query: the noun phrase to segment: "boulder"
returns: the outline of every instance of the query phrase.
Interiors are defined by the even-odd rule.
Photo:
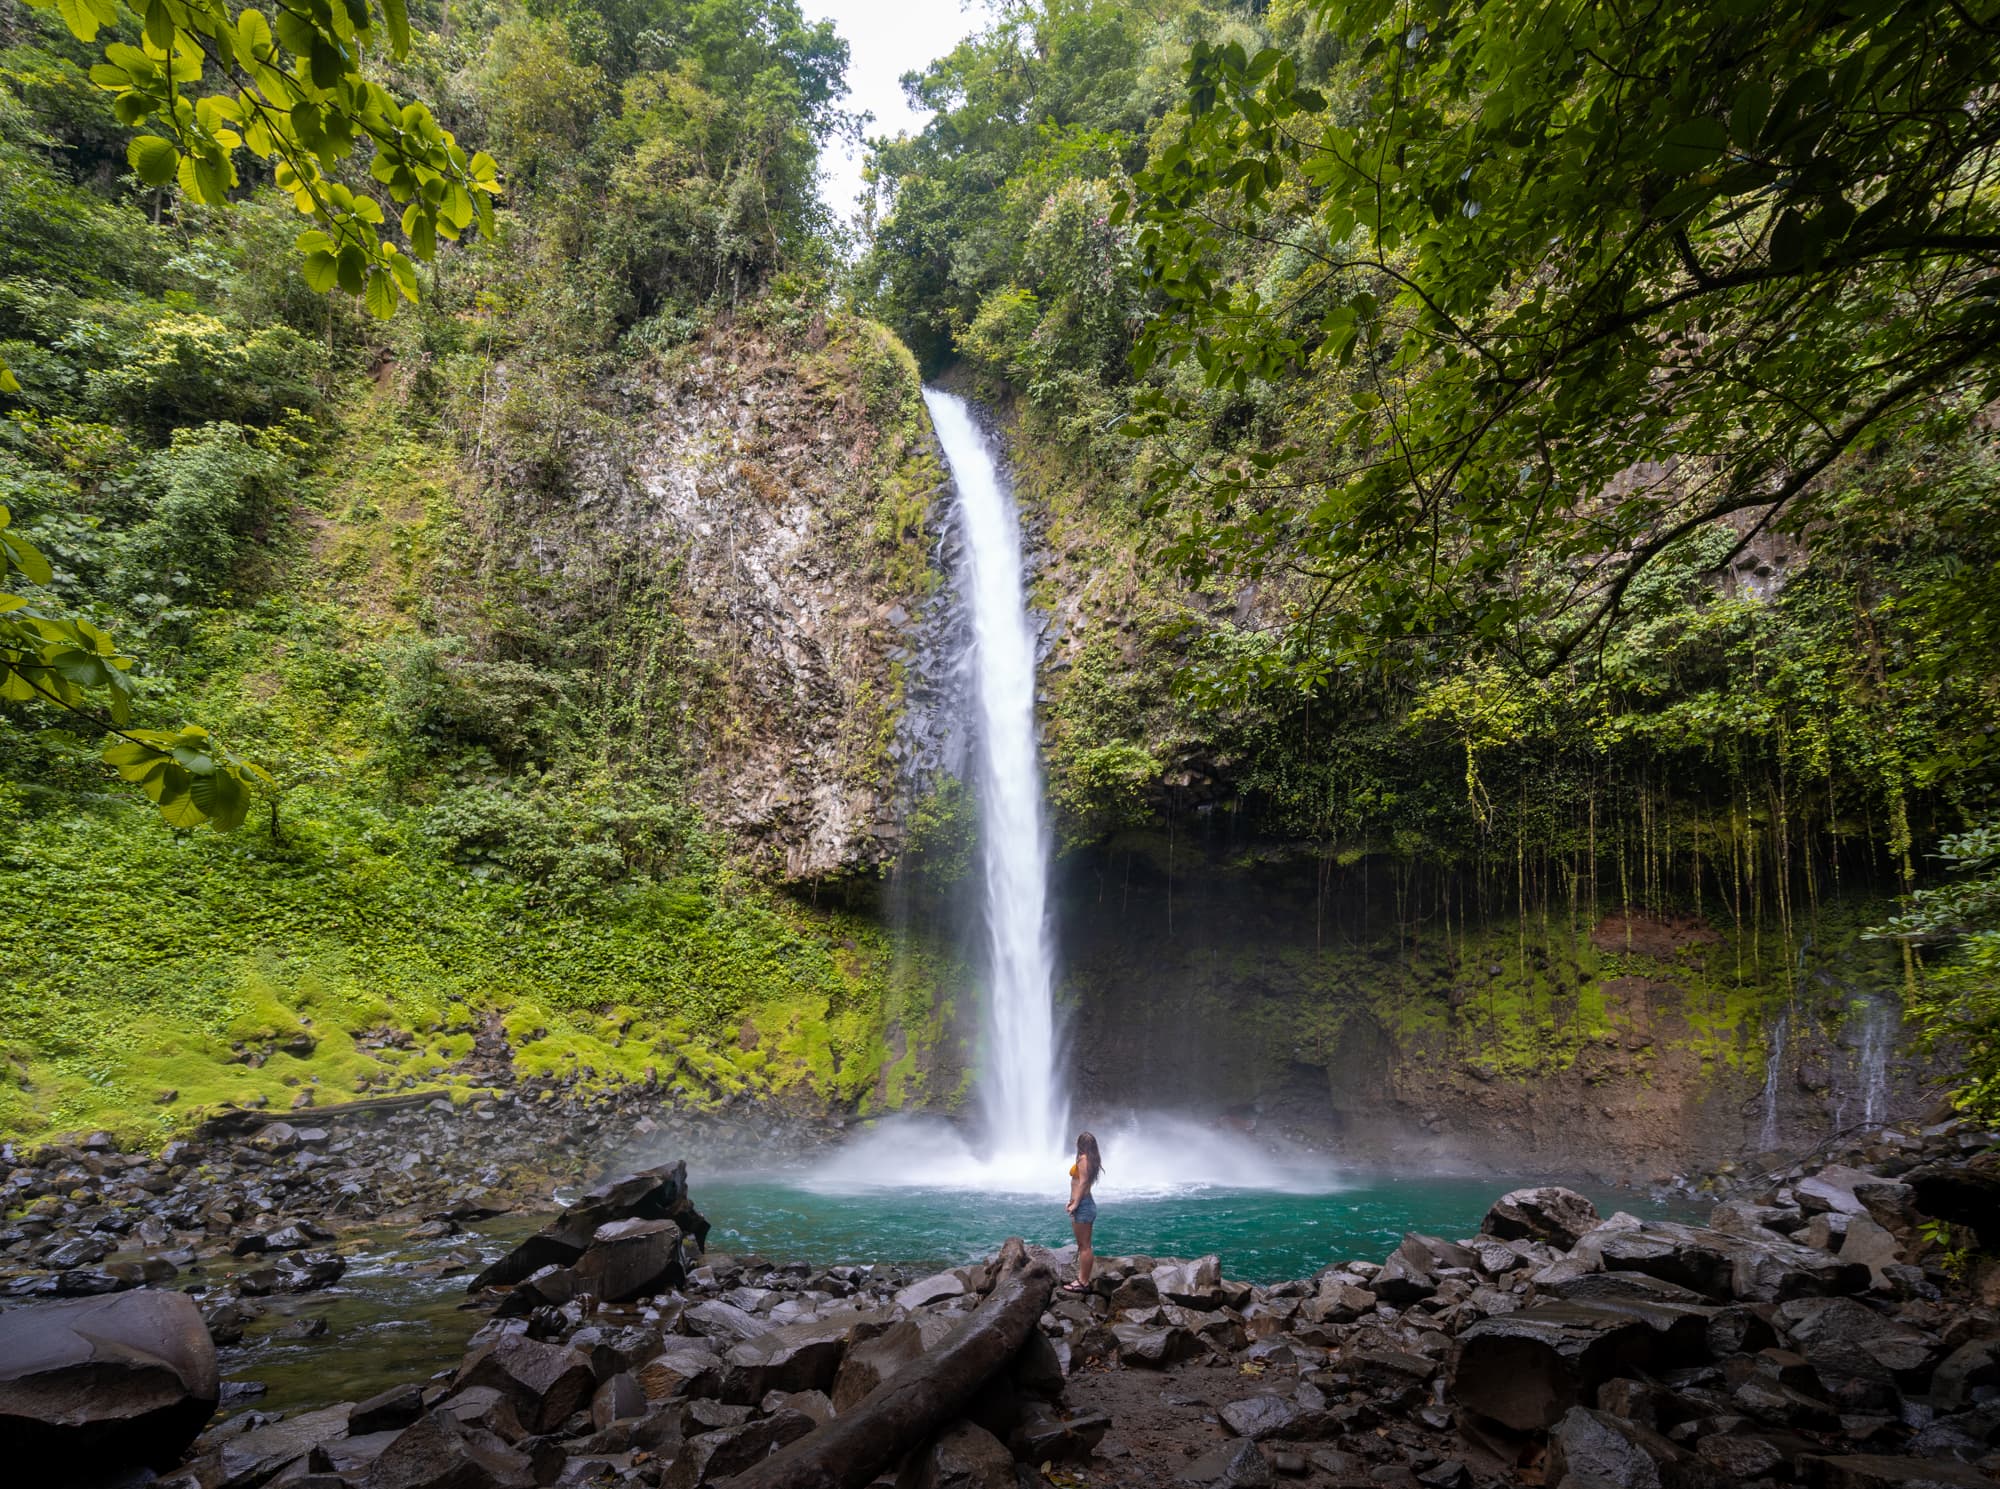
[[[0,1461],[31,1483],[146,1466],[163,1470],[175,1464],[214,1411],[220,1392],[215,1346],[193,1301],[179,1292],[139,1291],[66,1302],[47,1302],[0,1312]]]
[[[1770,1241],[1670,1221],[1644,1221],[1621,1227],[1601,1226],[1579,1242],[1577,1251],[1593,1254],[1607,1271],[1640,1271],[1715,1299],[1770,1302],[1806,1295],[1846,1294],[1866,1290],[1871,1279],[1867,1267],[1791,1241]]]
[[[1178,1474],[1177,1482],[1203,1489],[1267,1489],[1276,1482],[1271,1467],[1254,1442],[1240,1438],[1219,1445],[1196,1459]]]
[[[1116,1324],[1109,1330],[1116,1337],[1119,1361],[1128,1367],[1164,1369],[1199,1352],[1200,1344],[1192,1331],[1176,1326],[1154,1326],[1134,1324]]]
[[[1304,1304],[1301,1311],[1313,1322],[1341,1325],[1350,1323],[1374,1313],[1379,1298],[1374,1292],[1340,1277],[1330,1277],[1322,1282],[1318,1293]]]
[[[1885,1291],[1892,1287],[1891,1280],[1885,1269],[1903,1261],[1900,1245],[1893,1234],[1865,1213],[1850,1216],[1844,1237],[1839,1248],[1839,1254],[1843,1260],[1859,1263],[1869,1268],[1872,1290]]]
[[[899,1307],[913,1311],[931,1304],[966,1295],[969,1290],[963,1277],[955,1272],[944,1272],[913,1283],[898,1292],[894,1300]]]
[[[1714,1475],[1691,1454],[1647,1428],[1600,1411],[1577,1406],[1569,1410],[1550,1431],[1546,1481],[1552,1484],[1573,1483],[1600,1489],[1710,1489]]]
[[[879,1335],[855,1344],[846,1351],[838,1369],[830,1395],[835,1412],[844,1412],[865,1398],[899,1369],[922,1355],[925,1348],[924,1336],[916,1323],[907,1320],[894,1325]]]
[[[574,1348],[533,1340],[522,1334],[507,1334],[471,1354],[461,1366],[453,1381],[455,1391],[483,1385],[499,1391],[507,1400],[529,1434],[548,1433],[589,1402],[596,1383],[588,1359]]]
[[[1969,1463],[1871,1455],[1809,1456],[1799,1459],[1800,1478],[1815,1489],[1992,1489],[1993,1480]]]
[[[1969,1163],[1943,1162],[1923,1165],[1902,1175],[1902,1180],[1909,1188],[1911,1201],[1919,1213],[1974,1229],[1981,1249],[1990,1252],[2000,1251],[2000,1170],[2000,1155],[1992,1155]]]
[[[294,1463],[302,1462],[320,1443],[343,1436],[347,1431],[351,1402],[293,1416],[232,1437],[221,1443],[217,1456],[218,1478],[216,1489],[250,1489],[266,1482]]]
[[[1727,1484],[1736,1485],[1788,1473],[1786,1453],[1780,1445],[1765,1437],[1736,1434],[1710,1434],[1699,1439],[1695,1445],[1697,1457]]]
[[[1520,1433],[1550,1428],[1574,1407],[1594,1399],[1598,1387],[1615,1377],[1643,1372],[1654,1362],[1659,1334],[1643,1319],[1596,1303],[1556,1303],[1539,1305],[1474,1323],[1457,1337],[1450,1362],[1449,1391],[1468,1410]]]
[[[1047,1402],[1027,1402],[1009,1437],[1008,1444],[1015,1458],[1025,1464],[1042,1464],[1054,1462],[1085,1462],[1089,1459],[1111,1426],[1111,1418],[1101,1411],[1084,1411],[1065,1414]]]
[[[1213,1254],[1189,1262],[1165,1264],[1155,1268],[1152,1278],[1159,1295],[1170,1303],[1200,1311],[1212,1311],[1225,1305],[1225,1298],[1219,1258]]]
[[[958,1422],[906,1457],[896,1480],[896,1489],[1017,1489],[1014,1457],[995,1436],[970,1422]]]
[[[681,1316],[681,1327],[692,1335],[713,1340],[721,1347],[751,1339],[777,1326],[720,1299],[710,1299],[686,1309]]]
[[[1944,1359],[1933,1374],[1930,1389],[1931,1402],[1939,1411],[1955,1411],[2000,1393],[2000,1340],[1980,1339],[1963,1344]]]
[[[662,1481],[666,1489],[691,1489],[725,1479],[756,1465],[772,1452],[806,1435],[814,1426],[810,1416],[787,1408],[772,1416],[688,1437]]]
[[[578,1287],[606,1302],[622,1302],[679,1287],[685,1281],[680,1228],[671,1220],[628,1219],[608,1222],[594,1230],[590,1245],[573,1265]]]
[[[353,1435],[366,1435],[390,1430],[399,1431],[415,1423],[423,1414],[423,1388],[412,1383],[391,1388],[355,1405],[350,1411],[347,1429]]]
[[[1449,1268],[1476,1269],[1478,1260],[1469,1250],[1436,1237],[1410,1231],[1372,1279],[1371,1288],[1380,1298],[1398,1306],[1408,1306],[1431,1296],[1437,1291],[1439,1271]]]
[[[1916,1329],[1879,1314],[1861,1302],[1848,1298],[1802,1298],[1783,1304],[1778,1309],[1779,1322],[1834,1395],[1836,1403],[1849,1411],[1893,1405],[1893,1394],[1870,1386],[1919,1388],[1927,1382],[1940,1354],[1936,1342]]]
[[[1491,1207],[1482,1221],[1480,1233],[1504,1240],[1543,1241],[1565,1251],[1573,1247],[1582,1236],[1601,1221],[1593,1204],[1584,1195],[1560,1186],[1540,1186],[1510,1191]]]
[[[601,1383],[593,1395],[590,1408],[593,1426],[601,1431],[618,1422],[632,1420],[645,1415],[649,1403],[635,1377],[628,1372],[618,1372]]]
[[[712,1394],[720,1385],[723,1359],[706,1341],[676,1340],[638,1369],[636,1375],[642,1390],[650,1401],[660,1401],[680,1396]]]
[[[1865,1214],[1867,1206],[1855,1193],[1856,1186],[1877,1182],[1880,1176],[1835,1163],[1792,1185],[1793,1194],[1800,1207],[1810,1214],[1829,1212],[1848,1215]]]
[[[724,1401],[754,1405],[769,1391],[832,1391],[856,1319],[851,1315],[775,1327],[733,1346],[725,1353],[720,1395]]]
[[[538,1481],[530,1457],[489,1432],[464,1425],[445,1411],[432,1412],[399,1434],[376,1458],[360,1481],[360,1489],[534,1489]]]
[[[601,1227],[620,1221],[672,1221],[697,1249],[704,1248],[709,1223],[695,1210],[688,1195],[684,1161],[629,1173],[593,1188],[534,1236],[529,1237],[471,1279],[467,1291],[514,1285],[547,1266],[570,1267],[584,1255]]]
[[[1266,1393],[1225,1404],[1218,1413],[1224,1425],[1237,1436],[1257,1441],[1275,1437],[1290,1437],[1300,1416],[1300,1409],[1294,1402],[1276,1394]]]

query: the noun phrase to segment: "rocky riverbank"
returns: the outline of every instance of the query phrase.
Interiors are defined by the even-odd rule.
[[[223,1410],[214,1347],[264,1291],[324,1287],[342,1260],[306,1204],[345,1194],[356,1209],[446,1228],[512,1194],[507,1144],[526,1145],[560,1097],[494,1115],[493,1167],[474,1184],[373,1156],[480,1114],[378,1108],[347,1135],[211,1134],[209,1152],[139,1160],[85,1148],[13,1170],[3,1181],[42,1217],[16,1222],[7,1248],[31,1259],[0,1312],[0,1451],[48,1484],[160,1480],[183,1489],[483,1489],[486,1485],[876,1483],[907,1489],[1093,1484],[1489,1486],[1974,1485],[2000,1471],[2000,1267],[1980,1254],[2000,1243],[2000,1174],[1991,1136],[1952,1125],[1888,1134],[1747,1186],[1698,1225],[1598,1213],[1584,1197],[1553,1186],[1516,1192],[1494,1203],[1477,1235],[1456,1240],[1409,1234],[1387,1259],[1342,1261],[1308,1277],[1262,1287],[1228,1279],[1216,1259],[1104,1258],[1088,1295],[1053,1290],[1074,1259],[1013,1244],[994,1260],[916,1279],[901,1270],[703,1253],[707,1227],[678,1164],[604,1183],[500,1256],[466,1245],[469,1302],[487,1315],[457,1366],[374,1397],[290,1414]],[[64,1252],[82,1238],[195,1240],[230,1238],[228,1268],[196,1251],[181,1272]],[[223,1155],[262,1138],[287,1150],[241,1167]],[[905,1397],[943,1391],[914,1435]],[[970,1393],[945,1390],[984,1348]]]

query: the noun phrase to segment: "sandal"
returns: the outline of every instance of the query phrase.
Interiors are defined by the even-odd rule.
[[[1076,1280],[1063,1284],[1062,1290],[1069,1293],[1080,1294],[1088,1293],[1090,1289]]]

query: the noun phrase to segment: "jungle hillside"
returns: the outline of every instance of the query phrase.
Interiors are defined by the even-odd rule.
[[[1206,1027],[1243,1031],[1225,1104],[1379,1065],[1427,1069],[1416,1111],[1496,1080],[1652,1089],[1656,1053],[1757,1086],[1782,1028],[1853,1041],[1860,983],[1925,1053],[1923,1099],[2000,1115],[2000,176],[2000,4],[1389,5],[1379,0],[999,0],[962,44],[903,82],[928,124],[888,137],[846,106],[847,43],[800,0],[416,0],[260,13],[228,2],[0,6],[0,1138],[94,1131],[155,1144],[218,1110],[478,1088],[476,1045],[499,1038],[519,1076],[585,1088],[646,1081],[705,1111],[762,1103],[852,1118],[963,1106],[979,1056],[973,779],[952,736],[952,502],[921,387],[970,393],[1003,431],[1027,531],[1041,648],[1038,724],[1058,882],[1065,1010],[1098,1065],[1192,976],[1177,950],[1200,938]],[[1578,1062],[1629,1033],[1623,1001],[1671,985],[1690,1022],[1608,1076]],[[851,218],[820,199],[821,153],[867,136],[867,200]]]

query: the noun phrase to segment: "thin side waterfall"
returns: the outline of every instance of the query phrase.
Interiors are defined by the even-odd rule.
[[[965,596],[974,640],[972,659],[978,714],[977,746],[985,909],[989,949],[988,1055],[980,1086],[994,1167],[1046,1166],[1067,1144],[1067,1112],[1055,1032],[1047,876],[1049,846],[1042,808],[1043,788],[1035,725],[1036,641],[1028,619],[1018,513],[990,441],[963,400],[933,388],[923,393],[958,493],[966,556]]]
[[[1889,1103],[1888,1059],[1894,1042],[1893,1027],[1896,1015],[1894,1008],[1878,996],[1856,1005],[1861,1022],[1859,1046],[1856,1059],[1858,1084],[1862,1101],[1862,1121],[1871,1126],[1885,1120]]]
[[[1758,1141],[1761,1151],[1774,1151],[1778,1144],[1778,1109],[1779,1089],[1790,1015],[1788,1011],[1780,1015],[1772,1031],[1762,1096],[1762,1119]]]

